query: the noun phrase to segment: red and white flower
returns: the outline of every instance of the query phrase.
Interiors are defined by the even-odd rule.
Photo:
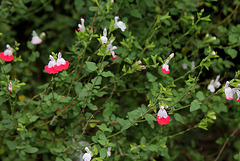
[[[57,70],[53,67],[57,64],[52,55],[49,55],[49,57],[50,61],[49,61],[48,65],[45,66],[45,68],[46,72],[51,73],[56,73],[59,71]]]
[[[169,69],[169,65],[168,64],[170,60],[174,57],[174,53],[172,53],[169,55],[169,59],[166,60],[161,69],[161,71],[165,74],[169,74],[170,70]]]
[[[158,110],[157,118],[156,118],[159,124],[162,125],[166,125],[170,122],[170,118],[165,109],[164,106],[161,105],[160,108],[159,112]]]
[[[226,98],[229,100],[233,100],[234,98],[234,91],[231,87],[227,87],[231,84],[229,83],[231,82],[227,81],[225,87],[223,89],[225,93]]]
[[[42,39],[38,36],[34,30],[32,32],[33,36],[31,42],[32,44],[37,45],[41,43],[42,41]]]
[[[64,60],[62,57],[62,55],[59,51],[58,56],[58,58],[55,66],[54,67],[55,70],[59,71],[66,70],[69,66],[69,62]]]
[[[9,84],[8,89],[10,94],[12,94],[12,83],[10,81]]]
[[[163,65],[161,69],[161,71],[165,74],[169,74],[169,71],[170,73],[168,62],[169,64],[169,60],[166,60],[166,61]]]
[[[116,56],[114,50],[118,49],[117,48],[117,47],[112,45],[112,44],[115,39],[111,39],[113,40],[110,40],[110,42],[107,46],[106,52],[110,51],[111,55],[112,55],[112,59],[116,59],[117,58],[117,54]]]
[[[7,43],[6,47],[7,49],[3,52],[0,53],[0,59],[2,59],[4,61],[9,62],[13,60],[14,58],[14,56],[12,54],[12,49]]]
[[[123,33],[126,29],[126,24],[121,21],[118,21],[119,17],[120,16],[115,16],[114,20],[115,19],[114,27],[116,28],[120,28]]]
[[[91,161],[91,158],[92,154],[88,147],[85,147],[85,150],[88,152],[83,155],[83,160],[86,161]]]
[[[240,100],[240,90],[237,90],[236,92],[238,97],[236,101],[237,102],[239,102]]]
[[[101,40],[102,44],[107,43],[108,40],[107,35],[107,31],[106,26],[103,31],[103,37],[102,35]]]
[[[84,19],[82,18],[80,19],[81,23],[82,24],[78,24],[78,28],[79,27],[77,30],[81,32],[84,32],[85,30]]]

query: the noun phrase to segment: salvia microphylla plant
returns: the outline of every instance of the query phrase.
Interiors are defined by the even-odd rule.
[[[235,9],[220,7],[223,11],[219,12],[216,2],[208,1],[201,2],[184,0],[176,1],[124,1],[102,0],[84,1],[74,0],[74,3],[41,0],[41,2],[19,1],[2,2],[0,6],[4,22],[8,25],[5,30],[1,30],[0,55],[1,70],[0,103],[1,112],[0,119],[0,160],[7,160],[81,161],[162,160],[221,160],[239,160],[239,140],[235,137],[239,129],[240,71],[235,72],[240,65],[233,66],[237,55],[236,50],[239,46],[240,26],[235,24],[240,3],[236,1],[228,5]],[[10,32],[11,25],[20,20],[25,23],[27,18],[26,24],[35,24],[24,30],[23,35],[27,33],[27,38],[18,40],[17,33]],[[215,20],[223,17],[227,17],[217,23]],[[15,5],[6,7],[10,3]],[[48,22],[48,15],[52,18]],[[201,142],[208,142],[207,146]]]

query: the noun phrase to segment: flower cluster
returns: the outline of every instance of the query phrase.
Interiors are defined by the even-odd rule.
[[[219,81],[220,75],[218,75],[215,80],[211,80],[211,81],[207,88],[209,90],[212,92],[215,92],[215,88],[219,88],[221,84]]]
[[[12,49],[7,43],[6,47],[7,49],[3,52],[0,53],[0,59],[4,61],[9,62],[13,60],[14,58],[13,54],[12,53]]]
[[[52,55],[49,55],[49,57],[50,61],[49,61],[48,65],[45,66],[45,68],[46,72],[51,73],[56,73],[60,71],[65,70],[69,67],[69,62],[64,60],[62,57],[62,55],[59,51],[58,55],[57,62],[55,60]]]
[[[240,100],[240,88],[233,88],[229,87],[230,83],[231,82],[227,81],[226,84],[223,89],[225,93],[226,98],[229,100],[233,100],[234,98],[234,94],[236,93],[238,97],[236,101],[237,102],[239,102]]]

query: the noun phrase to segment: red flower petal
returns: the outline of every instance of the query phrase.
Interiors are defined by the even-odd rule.
[[[66,70],[69,66],[69,62],[67,60],[65,64],[66,65],[62,65],[64,70]]]
[[[116,59],[117,57],[117,55],[113,56],[112,55],[112,59]]]
[[[235,101],[238,102],[240,101],[240,97]]]
[[[1,60],[9,62],[11,61],[15,58],[14,57],[13,55],[8,56],[10,55],[4,55],[4,52],[1,52],[0,55],[0,59],[3,59]]]
[[[169,69],[168,71],[166,70],[162,67],[161,70],[164,74],[168,74],[170,71]]]
[[[160,116],[157,116],[157,120],[160,125],[165,125],[169,123],[170,122],[170,118],[168,115],[167,118],[161,117],[160,119]]]
[[[56,73],[59,72],[52,67],[50,69],[47,64],[45,67],[46,72],[51,73]]]
[[[58,71],[66,70],[69,66],[69,62],[67,60],[66,63],[64,65],[62,64],[59,66],[55,65],[53,68]]]

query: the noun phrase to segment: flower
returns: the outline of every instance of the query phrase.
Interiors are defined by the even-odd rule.
[[[223,89],[225,93],[226,98],[229,100],[233,100],[234,98],[234,91],[235,90],[231,89],[231,87],[227,87],[231,84],[229,83],[231,82],[227,81],[225,87]]]
[[[59,71],[57,70],[53,67],[57,64],[52,55],[49,55],[49,57],[50,61],[49,61],[48,65],[45,66],[45,68],[46,72],[51,73],[56,73]]]
[[[239,102],[240,100],[240,92],[238,88],[235,89],[237,89],[236,92],[238,97],[236,101],[237,102]]]
[[[216,37],[212,37],[211,39],[212,41],[216,40]]]
[[[88,152],[83,155],[83,160],[86,161],[91,161],[91,154],[92,156],[90,149],[89,151],[88,147],[85,147],[85,150]]]
[[[42,38],[41,40],[40,38],[33,29],[32,33],[33,35],[31,42],[32,44],[37,45],[41,43],[42,42]]]
[[[140,69],[145,70],[146,68],[146,66],[145,65],[141,65]]]
[[[168,62],[169,64],[169,60],[166,60],[166,61],[163,65],[161,69],[161,70],[164,74],[168,74],[170,72]]]
[[[218,75],[215,80],[216,81],[212,80],[211,81],[207,88],[208,89],[212,92],[215,92],[215,88],[219,88],[221,84],[219,81],[220,75]]]
[[[69,66],[69,62],[64,60],[62,57],[62,55],[60,51],[58,54],[58,58],[56,64],[55,66],[54,64],[54,69],[58,71],[61,71],[67,69]]]
[[[165,63],[163,65],[161,69],[161,70],[164,74],[168,74],[170,72],[168,63],[169,63],[170,60],[174,57],[174,53],[172,53],[169,55],[169,59],[167,59]]]
[[[109,50],[112,55],[112,59],[116,59],[117,58],[117,54],[116,56],[115,53],[113,50],[117,49],[117,47],[112,45],[112,44],[115,39],[113,39],[109,41],[111,42],[107,45],[106,54]]]
[[[83,32],[85,31],[84,20],[83,18],[80,18],[81,24],[78,24],[78,27],[80,28],[77,29],[78,31]]]
[[[185,63],[183,63],[182,66],[185,71],[188,67],[189,66]]]
[[[115,16],[114,20],[115,19],[114,27],[116,28],[120,28],[122,32],[124,32],[126,28],[125,22],[124,24],[122,21],[118,21],[119,17],[120,16]]]
[[[12,84],[13,83],[9,82],[8,91],[9,89],[10,94],[12,94]]]
[[[111,155],[111,147],[108,147],[107,153],[107,157],[110,157]]]
[[[103,36],[101,38],[102,44],[105,43],[107,43],[108,39],[106,36],[107,36],[107,31],[106,26],[103,31]]]
[[[2,59],[4,61],[9,62],[13,60],[14,58],[14,56],[12,54],[12,49],[7,43],[6,47],[7,49],[3,52],[0,53],[0,59]]]
[[[192,61],[191,64],[191,70],[194,71],[195,67],[195,61]]]
[[[214,81],[215,80],[211,80],[211,81],[207,88],[209,90],[212,92],[215,92]]]
[[[137,63],[139,65],[143,64],[142,63],[141,60],[138,60]]]
[[[170,122],[170,118],[167,113],[165,109],[164,110],[164,106],[161,105],[160,108],[160,110],[159,110],[156,118],[159,124],[161,125],[165,125],[169,123]]]

